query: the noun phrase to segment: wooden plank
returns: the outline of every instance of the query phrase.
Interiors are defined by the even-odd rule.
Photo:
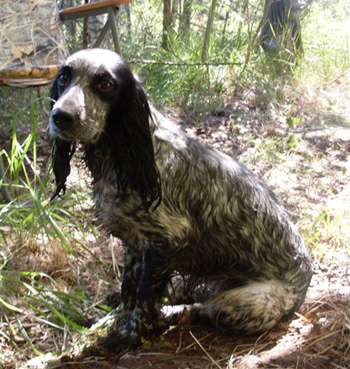
[[[100,9],[105,8],[112,6],[116,6],[124,4],[130,3],[133,1],[131,0],[101,0],[103,1],[99,1],[79,6],[67,8],[60,11],[60,16],[68,16],[74,14],[74,13],[85,12],[95,11]]]
[[[25,67],[11,68],[0,70],[0,81],[6,84],[6,80],[17,79],[41,79],[39,78],[51,79],[55,76],[58,71],[59,67],[58,65],[47,65],[49,66],[39,67],[34,66],[32,67]]]

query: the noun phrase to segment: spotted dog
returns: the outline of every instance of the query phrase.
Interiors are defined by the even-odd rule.
[[[281,320],[291,317],[303,302],[311,277],[311,268],[307,250],[301,237],[283,207],[269,189],[254,175],[236,160],[185,135],[180,128],[151,105],[140,82],[123,59],[114,52],[98,49],[78,51],[68,58],[59,71],[52,87],[52,110],[50,118],[50,131],[55,141],[53,159],[57,188],[55,195],[65,190],[66,179],[70,171],[70,160],[74,152],[75,142],[81,142],[85,155],[85,160],[93,178],[93,195],[96,213],[104,227],[114,236],[122,240],[124,245],[125,264],[120,303],[117,312],[125,317],[108,336],[103,345],[109,349],[117,352],[127,348],[137,347],[146,331],[160,316],[159,304],[169,282],[176,272],[184,276],[195,286],[200,286],[210,292],[202,302],[194,304],[192,314],[209,321],[227,332],[243,334],[255,334],[270,330]]]

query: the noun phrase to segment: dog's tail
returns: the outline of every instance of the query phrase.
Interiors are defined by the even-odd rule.
[[[290,318],[294,311],[298,309],[305,297],[305,293],[300,293],[282,282],[283,281],[273,280],[275,281],[252,282],[244,286],[223,291],[219,293],[194,309],[193,314],[203,318],[208,319],[220,329],[226,332],[244,334],[252,334],[261,333],[270,330],[279,322],[284,319]]]

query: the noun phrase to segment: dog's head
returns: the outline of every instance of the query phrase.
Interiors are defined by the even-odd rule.
[[[81,50],[69,57],[60,69],[53,83],[51,93],[52,109],[49,122],[51,136],[55,138],[54,157],[54,169],[57,185],[55,196],[65,187],[65,182],[70,170],[69,162],[74,152],[74,145],[77,140],[84,145],[87,153],[93,152],[96,146],[108,148],[112,157],[119,182],[118,187],[123,190],[129,185],[139,193],[146,208],[160,196],[159,174],[154,161],[154,154],[150,124],[151,118],[151,112],[147,97],[142,86],[125,61],[117,54],[111,51],[100,49]],[[87,159],[89,166],[95,166],[93,153]],[[97,169],[93,174],[98,177],[100,175]]]
[[[126,63],[118,54],[107,50],[99,49],[81,50],[69,57],[60,69],[53,83],[51,92],[52,110],[50,118],[50,135],[69,141],[79,141],[83,143],[96,143],[106,128],[108,118],[113,109],[125,109],[123,103],[129,98],[136,100],[141,99],[141,104],[147,103],[146,96],[136,96],[136,94],[142,95],[142,88],[135,89],[139,84]]]

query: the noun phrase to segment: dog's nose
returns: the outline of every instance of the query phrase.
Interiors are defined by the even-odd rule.
[[[62,129],[66,129],[72,126],[74,121],[73,115],[69,113],[62,110],[58,108],[57,108],[52,111],[51,115],[53,123],[59,128]]]

